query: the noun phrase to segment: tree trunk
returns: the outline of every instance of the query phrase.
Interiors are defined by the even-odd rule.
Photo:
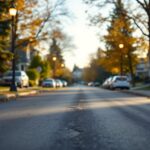
[[[120,75],[122,76],[124,72],[122,71],[124,70],[123,67],[123,54],[121,49],[120,56]]]
[[[148,19],[148,28],[149,34],[148,32],[149,36],[148,39],[149,37],[149,41],[148,54],[148,76],[150,81],[150,11],[149,9],[149,13],[148,16],[149,14]],[[149,4],[150,6],[150,3]]]
[[[132,58],[130,50],[129,49],[128,56],[128,63],[131,76],[131,80],[133,81],[131,81],[133,88],[135,85],[135,81],[133,67]]]

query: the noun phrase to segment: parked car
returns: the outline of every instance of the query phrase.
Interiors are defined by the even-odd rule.
[[[103,82],[102,87],[108,89],[110,88],[113,76],[112,78],[112,76],[108,78]]]
[[[97,87],[101,86],[100,85],[100,83],[98,82],[94,82],[94,86]]]
[[[94,86],[94,82],[90,82],[89,81],[88,86]]]
[[[67,81],[63,80],[61,80],[61,81],[63,85],[63,87],[66,87],[68,85]]]
[[[63,84],[61,80],[57,79],[55,79],[56,85],[56,87],[63,87]]]
[[[56,83],[54,79],[48,78],[50,79],[46,79],[42,81],[42,87],[51,87],[55,88],[56,87]]]
[[[17,86],[21,88],[24,87],[28,87],[29,85],[29,79],[27,75],[24,71],[15,71],[15,81]],[[12,81],[12,71],[7,71],[9,72],[6,72],[2,78],[2,84],[5,85],[11,85]]]
[[[114,76],[111,81],[110,88],[110,89],[114,89],[118,88],[123,89],[130,89],[130,84],[129,80],[127,76]]]

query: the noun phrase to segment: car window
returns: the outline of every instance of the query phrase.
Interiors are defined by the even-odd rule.
[[[4,75],[7,76],[12,76],[12,72],[8,72]],[[15,72],[15,76],[21,76],[21,72]]]
[[[44,80],[44,82],[52,82],[52,80]]]
[[[127,81],[127,78],[123,77],[117,77],[116,80],[119,81]]]
[[[3,75],[6,76],[12,76],[12,73],[11,72],[7,72]]]

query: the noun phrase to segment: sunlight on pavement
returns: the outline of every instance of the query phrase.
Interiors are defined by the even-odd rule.
[[[86,103],[88,104],[84,106],[85,108],[83,109],[90,109],[105,108],[118,107],[133,106],[141,105],[150,104],[150,99],[137,98],[135,99],[136,98],[132,98],[129,100],[114,100],[108,101],[110,100],[106,101],[101,101],[98,99],[94,99],[92,100],[93,102]]]
[[[120,107],[133,106],[149,104],[150,106],[150,99],[140,98],[139,97],[137,98],[133,97],[135,98],[130,98],[130,100],[126,99],[127,98],[122,98],[120,99],[114,98],[114,100],[107,100],[103,101],[100,99],[88,99],[88,102],[87,99],[80,99],[80,102],[77,104],[76,104],[69,106],[45,106],[41,108],[40,107],[34,108],[29,108],[25,110],[15,109],[8,111],[0,111],[0,120],[15,119],[30,117],[46,115],[56,115],[62,113],[74,111],[86,110],[93,109],[109,108],[116,107]]]
[[[63,92],[65,91],[60,92],[58,93],[59,92],[47,93],[50,95],[68,95],[79,94],[82,93],[80,94],[84,93],[81,91],[82,92],[78,91],[73,91],[75,92],[71,91],[73,92],[67,91]],[[87,94],[93,93],[93,91],[87,91],[89,92],[85,92]],[[95,91],[95,93],[96,93],[96,92]],[[99,93],[99,92],[98,91],[98,93]]]
[[[0,117],[0,120],[7,119],[5,120],[10,119],[12,119],[23,118],[35,116],[45,115],[52,114],[61,113],[70,111],[70,107],[68,110],[66,107],[62,106],[63,107],[51,107],[35,108],[23,110],[16,110],[12,111],[14,110],[7,112],[2,112],[1,110],[0,115],[1,113]]]

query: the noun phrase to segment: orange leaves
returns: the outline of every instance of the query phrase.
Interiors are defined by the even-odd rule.
[[[33,19],[32,24],[34,26],[40,26],[42,22],[42,19],[38,18],[34,20]]]
[[[20,11],[24,9],[25,7],[25,0],[17,0],[16,3],[16,7],[18,11]]]
[[[119,74],[120,70],[118,67],[113,67],[111,71],[113,74]]]

